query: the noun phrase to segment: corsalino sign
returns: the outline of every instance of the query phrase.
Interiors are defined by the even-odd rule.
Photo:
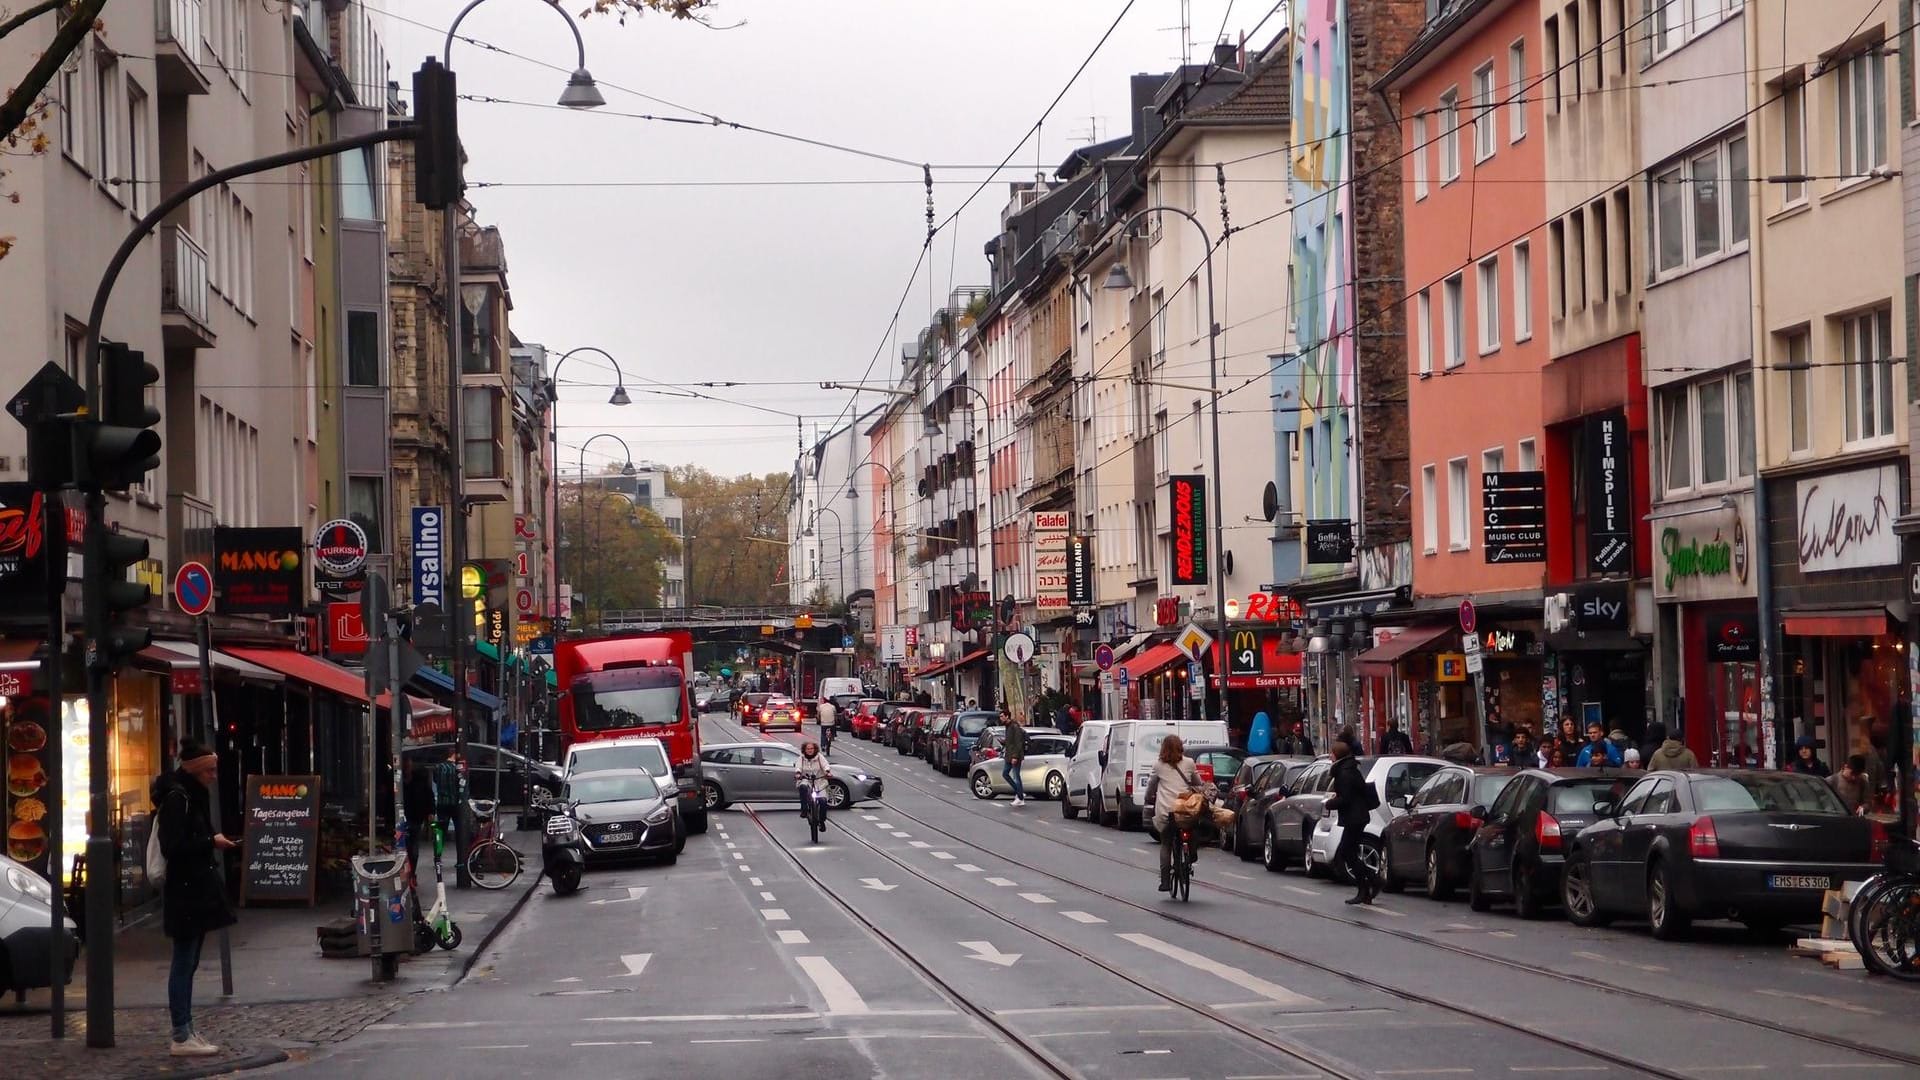
[[[1750,542],[1751,494],[1735,495],[1735,506],[1669,518],[1664,523],[1656,522],[1655,597],[1684,601],[1736,599],[1755,596],[1751,572],[1755,555]]]

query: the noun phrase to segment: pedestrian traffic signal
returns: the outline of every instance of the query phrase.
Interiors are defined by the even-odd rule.
[[[456,82],[454,72],[429,57],[414,75],[415,139],[415,201],[430,209],[442,210],[457,203],[464,195],[463,156],[458,132]]]
[[[153,595],[146,585],[128,580],[128,571],[148,558],[150,548],[146,539],[111,531],[103,520],[89,522],[84,544],[84,566],[88,621],[89,663],[110,670],[151,643],[151,631],[119,624],[121,614],[145,606]]]
[[[146,403],[147,388],[159,382],[159,371],[146,361],[143,354],[116,343],[101,344],[101,410],[98,419],[75,424],[74,472],[77,485],[83,490],[126,491],[159,465],[160,434],[150,429],[162,419],[158,411]]]

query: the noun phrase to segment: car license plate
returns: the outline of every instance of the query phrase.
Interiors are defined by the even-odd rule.
[[[618,832],[610,832],[603,834],[602,841],[606,843],[621,843],[630,842],[635,838],[635,833],[631,831],[622,831]]]
[[[1772,889],[1807,889],[1828,890],[1834,887],[1833,878],[1823,875],[1805,875],[1775,874],[1768,876],[1768,887]]]

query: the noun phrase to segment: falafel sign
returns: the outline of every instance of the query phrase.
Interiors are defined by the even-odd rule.
[[[262,614],[286,617],[306,606],[302,563],[305,544],[299,527],[221,527],[215,529],[214,581],[222,614]]]
[[[319,776],[279,776],[255,774],[247,777],[245,792],[244,841],[241,853],[244,859],[241,896],[243,905],[259,901],[301,901],[314,904],[319,836]]]

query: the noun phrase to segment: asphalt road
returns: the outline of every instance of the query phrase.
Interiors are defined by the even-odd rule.
[[[1109,1078],[1399,1077],[1664,1076],[1709,1080],[1746,1075],[1920,1076],[1920,1026],[1906,1021],[1919,999],[1908,988],[1786,956],[1787,936],[1758,938],[1739,927],[1702,926],[1691,943],[1657,943],[1632,924],[1594,931],[1409,897],[1385,897],[1371,910],[1344,907],[1345,889],[1209,851],[1200,859],[1191,903],[1173,903],[1154,890],[1155,849],[1147,838],[1062,819],[1057,803],[982,801],[918,761],[841,735],[834,764],[884,776],[885,799],[838,813],[818,846],[791,807],[731,808],[671,866],[596,870],[581,895],[560,899],[543,886],[455,990],[428,995],[324,1057],[280,1069],[311,1076],[522,1076],[562,1069],[579,1076],[877,1077],[1070,1076]],[[719,716],[706,718],[708,741],[750,737]]]

